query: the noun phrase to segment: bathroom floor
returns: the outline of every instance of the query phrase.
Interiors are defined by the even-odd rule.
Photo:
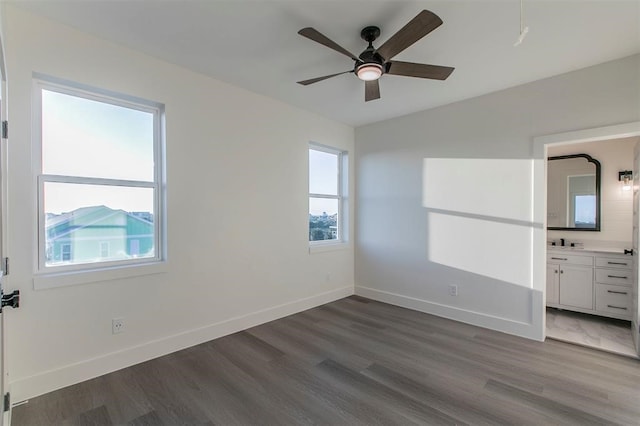
[[[630,322],[552,308],[546,308],[546,337],[563,341],[631,357],[637,357],[632,339]]]

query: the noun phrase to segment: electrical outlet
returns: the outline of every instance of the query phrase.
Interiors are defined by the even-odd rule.
[[[449,285],[449,295],[454,296],[458,296],[458,286],[456,285]]]
[[[124,318],[116,318],[112,319],[112,334],[115,334],[122,333],[124,330],[125,325]]]

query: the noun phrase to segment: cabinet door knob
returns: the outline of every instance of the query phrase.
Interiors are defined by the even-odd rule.
[[[560,270],[560,273],[562,274],[565,272],[562,270]]]

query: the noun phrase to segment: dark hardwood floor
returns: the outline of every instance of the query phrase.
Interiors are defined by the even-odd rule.
[[[13,410],[13,425],[271,425],[324,424],[338,425],[375,424],[567,424],[588,425],[617,424],[640,425],[640,361],[551,340],[540,343],[353,296],[116,372],[33,399]]]

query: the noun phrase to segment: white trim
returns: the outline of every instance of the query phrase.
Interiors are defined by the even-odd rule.
[[[346,286],[257,311],[214,323],[166,337],[150,341],[118,351],[110,353],[18,379],[10,383],[12,391],[12,399],[17,402],[27,399],[124,368],[186,348],[290,315],[347,297],[353,294],[354,286]]]
[[[564,145],[640,136],[640,121],[622,124],[574,131],[536,137],[533,140],[534,171],[533,182],[534,191],[533,196],[534,203],[533,208],[534,221],[542,224],[541,229],[534,229],[532,270],[534,290],[540,291],[543,297],[542,301],[546,301],[546,279],[547,221],[546,208],[547,194],[547,146],[551,144],[558,145]],[[534,319],[538,315],[542,317],[541,332],[544,340],[546,336],[545,322],[546,318],[546,302],[539,306],[534,306],[532,311]]]
[[[535,137],[534,140],[534,159],[544,159],[546,152],[542,152],[548,144],[571,144],[630,137],[636,136],[640,135],[640,121],[637,121],[624,124],[593,128]]]
[[[113,179],[99,178],[85,177],[71,176],[57,175],[44,174],[37,176],[42,183],[47,182],[58,183],[79,184],[101,186],[114,186],[148,188],[154,188],[157,186],[154,182],[129,180]]]
[[[325,244],[314,244],[309,246],[309,254],[328,252],[332,251],[347,250],[352,248],[351,244],[347,242],[341,242],[333,240],[324,240]],[[321,243],[324,241],[318,241],[314,243]]]
[[[89,270],[85,269],[69,271],[69,270],[56,272],[36,273],[33,278],[33,286],[34,290],[44,290],[59,287],[108,281],[162,273],[166,273],[168,269],[167,262],[154,261],[149,259],[137,258],[138,262],[134,264],[128,263],[109,267],[104,265],[106,262],[99,263],[103,268]],[[53,266],[48,269],[54,269]]]
[[[544,340],[541,330],[541,325],[535,321],[535,317],[529,322],[524,322],[463,309],[403,295],[361,286],[355,286],[355,294],[371,299],[457,321],[506,333],[539,341]],[[544,309],[542,294],[533,290],[529,289],[531,303],[534,309],[540,306]]]
[[[309,193],[309,198],[315,198],[334,199],[338,200],[340,199],[339,195],[318,194],[316,194],[318,193]]]
[[[33,81],[51,91],[74,96],[79,96],[85,98],[141,111],[153,113],[155,110],[164,108],[162,103],[149,100],[122,93],[96,87],[39,73],[33,72]]]

